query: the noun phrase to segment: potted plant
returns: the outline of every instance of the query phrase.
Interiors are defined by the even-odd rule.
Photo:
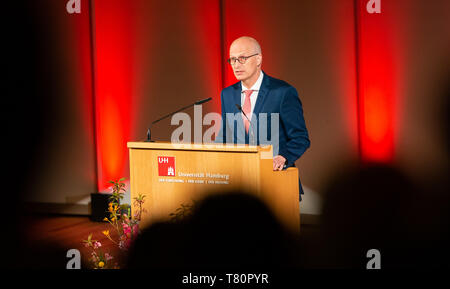
[[[122,182],[126,179],[122,178],[116,181],[109,181],[112,185],[112,194],[106,194],[108,201],[106,207],[106,216],[102,221],[108,222],[111,226],[112,232],[105,230],[101,232],[110,241],[117,246],[122,252],[126,254],[131,245],[137,237],[140,231],[139,227],[142,215],[147,212],[144,205],[146,195],[140,194],[134,198],[133,207],[133,214],[131,214],[131,206],[128,204],[120,204],[120,200],[122,200],[126,185]],[[93,234],[89,234],[88,238],[82,242],[85,246],[91,249],[91,258],[89,258],[93,268],[98,269],[112,269],[121,267],[120,259],[116,258],[109,252],[105,252],[100,241],[93,239]]]
[[[105,218],[110,214],[108,210],[110,202],[120,207],[120,213],[127,214],[131,207],[127,204],[121,205],[120,202],[123,199],[125,190],[125,183],[123,182],[126,178],[120,178],[119,180],[113,181],[109,181],[108,183],[112,184],[112,193],[95,193],[91,194],[91,220],[98,222],[103,222]]]

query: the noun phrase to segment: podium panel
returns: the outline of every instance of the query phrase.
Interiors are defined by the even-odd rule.
[[[240,190],[252,193],[265,202],[282,224],[288,228],[298,232],[300,225],[299,201],[298,192],[298,172],[296,168],[290,168],[284,171],[272,171],[272,146],[265,147],[241,145],[201,144],[177,144],[157,142],[129,142],[131,200],[139,194],[146,194],[145,208],[148,212],[142,216],[142,228],[158,221],[166,221],[170,219],[170,215],[183,205],[192,205],[194,201],[199,201],[207,195],[232,190]]]

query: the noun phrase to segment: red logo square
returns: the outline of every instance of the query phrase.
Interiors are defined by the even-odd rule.
[[[175,157],[163,156],[159,156],[157,157],[158,163],[158,172],[159,176],[171,176],[175,177],[176,176],[175,163]]]

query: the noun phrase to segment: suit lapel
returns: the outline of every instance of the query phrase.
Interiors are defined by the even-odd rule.
[[[270,85],[270,81],[269,76],[264,73],[264,75],[262,83],[260,89],[253,112],[254,115],[258,116],[258,115],[261,111],[266,100],[266,97],[269,90]]]
[[[232,112],[235,114],[237,113],[241,114],[239,110],[236,106],[236,104],[241,105],[241,94],[242,89],[241,82],[239,82],[232,86],[234,87],[233,94]],[[234,136],[237,141],[238,139],[238,143],[240,142],[244,142],[245,144],[245,139],[241,140],[238,136],[240,136],[243,132],[245,136],[247,134],[243,128],[243,118],[242,121],[242,125],[238,125],[237,128],[237,135]]]
[[[239,111],[235,104],[237,104],[241,105],[241,93],[242,89],[241,86],[241,82],[238,82],[238,83],[234,85],[233,98],[233,110],[231,110],[235,113],[238,113]]]

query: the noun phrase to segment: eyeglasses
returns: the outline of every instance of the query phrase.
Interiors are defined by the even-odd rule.
[[[237,57],[232,57],[227,60],[228,63],[232,65],[233,65],[237,62],[235,61],[240,61],[238,62],[244,65],[248,58],[249,58],[259,54],[260,53],[258,53],[248,56],[242,56],[235,58]]]

